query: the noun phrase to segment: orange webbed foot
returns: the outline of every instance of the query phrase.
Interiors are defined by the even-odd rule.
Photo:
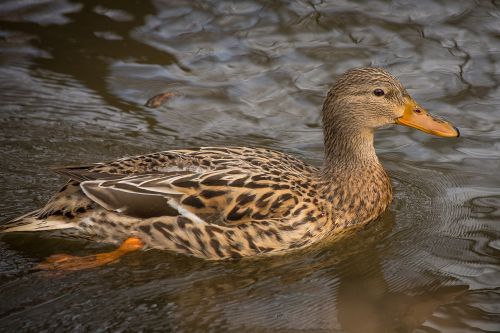
[[[118,249],[110,252],[100,253],[95,255],[83,256],[74,256],[66,254],[58,254],[50,256],[43,262],[36,266],[37,269],[46,270],[65,270],[74,271],[98,267],[117,261],[119,258],[127,253],[139,250],[144,247],[144,243],[139,238],[131,237],[123,242]]]

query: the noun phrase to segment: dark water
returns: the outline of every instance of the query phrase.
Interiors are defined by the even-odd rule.
[[[292,153],[316,165],[322,162],[322,139],[319,109],[326,91],[337,75],[352,67],[366,65],[384,66],[399,77],[416,99],[431,111],[454,122],[463,134],[459,140],[438,139],[406,128],[387,128],[377,134],[378,153],[393,181],[396,196],[393,205],[380,221],[337,243],[280,257],[235,263],[212,263],[159,251],[137,252],[110,266],[76,273],[47,273],[32,270],[33,265],[52,253],[90,254],[109,248],[100,244],[63,240],[41,235],[8,235],[0,238],[0,331],[18,332],[89,331],[137,331],[360,332],[499,332],[500,324],[500,12],[497,1],[329,1],[296,1],[288,3],[273,1],[204,2],[198,1],[132,1],[114,2],[54,0],[26,1],[11,0],[0,3],[0,185],[0,212],[3,221],[40,206],[64,180],[47,170],[50,166],[101,161],[129,155],[190,146],[231,144],[261,146]],[[167,90],[180,92],[184,95],[155,110],[142,106],[149,97]]]

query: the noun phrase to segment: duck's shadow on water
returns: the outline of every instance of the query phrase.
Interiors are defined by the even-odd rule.
[[[210,328],[229,330],[240,329],[266,331],[283,330],[318,330],[358,332],[406,332],[418,327],[439,305],[449,303],[467,287],[419,286],[395,292],[388,286],[387,279],[398,272],[388,272],[383,259],[395,221],[394,213],[389,211],[378,220],[365,227],[359,228],[334,241],[326,242],[308,249],[282,256],[226,262],[211,262],[155,250],[131,254],[118,263],[101,268],[79,272],[63,273],[32,271],[29,277],[3,279],[0,319],[9,318],[9,324],[13,329],[21,324],[33,329],[48,327],[53,323],[76,314],[75,320],[88,329],[97,329],[96,323],[107,320],[116,325],[126,325],[133,316],[135,328],[165,327],[177,331],[203,331]],[[95,244],[33,236],[13,235],[2,239],[14,250],[26,257],[43,258],[55,252],[66,252],[82,254],[98,251]],[[88,304],[75,313],[75,304]],[[36,306],[51,303],[50,307]]]

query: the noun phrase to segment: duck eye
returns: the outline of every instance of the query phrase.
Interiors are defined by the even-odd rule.
[[[384,90],[383,90],[379,88],[378,88],[374,90],[373,93],[375,96],[379,96],[379,97],[384,95],[385,94]]]

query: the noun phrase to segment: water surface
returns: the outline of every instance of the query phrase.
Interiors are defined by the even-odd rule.
[[[329,85],[344,71],[355,66],[383,66],[399,77],[417,101],[433,112],[452,121],[461,129],[462,137],[457,140],[439,139],[404,127],[379,130],[376,140],[378,155],[394,181],[395,199],[392,207],[379,221],[341,241],[289,255],[254,261],[212,263],[160,251],[133,253],[114,265],[76,273],[49,273],[36,271],[31,268],[51,253],[87,254],[110,249],[106,245],[53,238],[43,234],[3,236],[0,241],[0,330],[11,332],[30,331],[135,331],[360,332],[500,332],[500,11],[496,1],[359,1],[237,1],[156,1],[116,2],[55,0],[29,1],[10,0],[0,3],[0,154],[0,213],[3,222],[42,205],[65,180],[49,171],[51,166],[94,162],[159,150],[206,145],[243,145],[260,146],[287,152],[318,166],[322,161],[321,104]],[[143,107],[149,97],[165,91],[179,91],[183,95],[156,109]]]

